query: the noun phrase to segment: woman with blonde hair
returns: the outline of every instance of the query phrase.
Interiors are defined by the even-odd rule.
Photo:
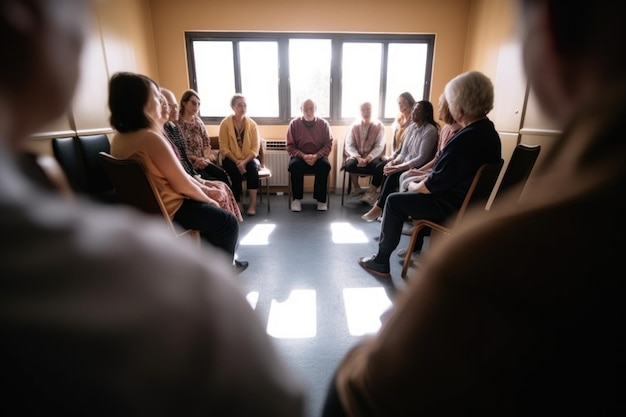
[[[244,209],[241,199],[244,179],[246,181],[249,197],[249,204],[246,214],[252,216],[256,214],[256,203],[259,184],[259,178],[258,171],[260,167],[260,163],[257,158],[259,153],[260,139],[256,123],[246,115],[247,107],[245,97],[241,94],[235,94],[231,99],[231,106],[233,114],[223,119],[220,124],[219,133],[220,154],[223,158],[223,166],[231,180],[231,188],[240,208]]]

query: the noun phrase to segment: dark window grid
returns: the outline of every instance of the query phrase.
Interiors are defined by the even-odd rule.
[[[392,123],[393,118],[384,118],[386,98],[388,63],[388,47],[390,43],[418,43],[427,45],[427,56],[423,89],[423,96],[416,96],[416,100],[429,100],[432,74],[435,34],[382,34],[306,33],[231,32],[185,32],[185,37],[189,78],[191,82],[190,88],[197,89],[197,81],[195,59],[193,51],[193,43],[197,41],[230,41],[233,45],[233,50],[235,90],[244,94],[241,89],[241,75],[239,51],[239,42],[246,41],[262,41],[277,42],[279,59],[279,85],[279,117],[274,118],[250,116],[259,124],[274,125],[287,124],[290,120],[291,98],[289,80],[289,39],[305,38],[316,39],[328,39],[332,40],[330,90],[330,117],[326,119],[333,125],[344,125],[352,122],[354,118],[344,118],[340,117],[342,97],[341,74],[342,48],[343,42],[359,42],[380,43],[382,56],[381,63],[379,100],[377,117],[386,124]],[[204,123],[217,124],[222,120],[223,116],[203,116]]]

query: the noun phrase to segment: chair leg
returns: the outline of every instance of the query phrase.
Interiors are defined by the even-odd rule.
[[[346,179],[347,173],[345,169],[344,168],[343,175],[342,189],[341,200],[341,205],[344,206],[344,198],[346,190]],[[350,192],[349,190],[348,192]]]
[[[292,189],[292,185],[291,176],[289,172],[288,173],[288,197],[287,202],[289,210],[291,207]]]
[[[408,269],[412,259],[413,253],[414,248],[417,240],[418,235],[420,231],[424,226],[421,224],[417,224],[414,220],[413,225],[414,223],[413,231],[411,235],[404,261],[401,275],[402,279],[406,280],[407,276]]]
[[[265,181],[266,190],[267,204],[268,214],[270,211],[270,196],[269,183],[269,179],[266,178]],[[261,194],[262,196],[262,193]]]

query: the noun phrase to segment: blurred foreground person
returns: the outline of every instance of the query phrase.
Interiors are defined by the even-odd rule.
[[[626,188],[626,143],[623,130],[626,107],[626,63],[617,52],[626,50],[626,26],[611,0],[593,2],[549,0],[518,0],[524,63],[527,76],[543,111],[564,129],[527,186],[522,201],[517,205],[511,200],[494,212],[466,217],[463,225],[425,254],[421,265],[378,334],[355,347],[341,362],[330,389],[323,416],[497,415],[501,416],[554,415],[626,415],[626,336],[623,330],[626,314],[622,235],[626,232],[626,205],[623,195]]]
[[[227,262],[207,264],[206,255],[185,239],[176,239],[160,220],[151,220],[130,210],[97,206],[78,200],[73,203],[29,181],[19,170],[16,157],[22,141],[66,112],[79,77],[79,58],[92,5],[89,0],[0,0],[0,51],[4,60],[0,70],[0,327],[3,408],[24,415],[124,415],[303,416],[303,391],[277,356],[275,348],[242,293]]]

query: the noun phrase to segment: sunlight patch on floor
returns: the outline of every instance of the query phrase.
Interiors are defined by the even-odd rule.
[[[251,291],[246,295],[246,299],[252,308],[252,309],[256,309],[256,307],[259,297],[259,292],[257,291]]]
[[[344,302],[348,324],[349,333],[354,336],[360,336],[377,332],[381,326],[380,317],[384,312],[390,308],[392,304],[383,287],[376,287],[374,288],[345,288],[343,291]]]
[[[338,223],[331,223],[332,239],[333,243],[339,244],[362,243],[367,243],[368,239],[364,232],[353,227],[350,223],[346,222],[342,222]]]
[[[317,335],[316,302],[316,291],[311,289],[292,290],[285,302],[278,302],[274,298],[271,302],[267,327],[267,332],[270,336],[287,339],[306,338],[313,338]],[[380,318],[387,310],[391,308],[392,304],[383,287],[372,287],[370,288],[343,288],[343,297],[349,334],[353,336],[361,336],[375,333],[382,327]],[[251,291],[245,296],[252,309],[256,309],[259,297],[259,291]]]
[[[292,290],[287,300],[281,303],[272,299],[267,326],[267,333],[271,336],[278,338],[312,338],[316,336],[316,290]]]
[[[275,224],[260,224],[254,226],[240,241],[240,245],[269,245],[269,237],[272,232],[276,226]]]

